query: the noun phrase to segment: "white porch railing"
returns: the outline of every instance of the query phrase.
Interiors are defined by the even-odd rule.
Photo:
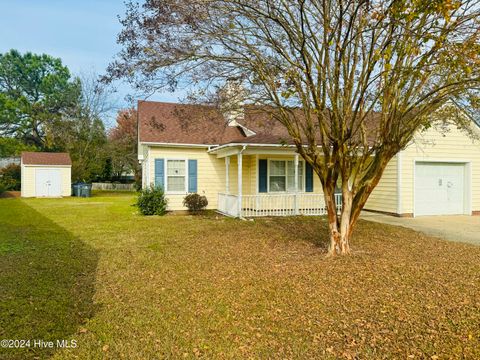
[[[269,194],[247,195],[242,196],[241,217],[274,216],[315,215],[326,215],[327,213],[323,194],[293,193],[291,194]],[[218,210],[227,215],[238,217],[238,196],[234,195],[218,193]],[[337,206],[337,211],[341,211],[342,202],[342,198],[341,194],[336,194],[335,198]]]
[[[238,217],[238,196],[236,195],[222,193],[218,193],[218,211],[219,211],[224,214],[229,216]]]

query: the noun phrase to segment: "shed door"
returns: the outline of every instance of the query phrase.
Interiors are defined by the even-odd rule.
[[[57,197],[61,196],[61,169],[37,169],[35,174],[36,180],[35,182],[36,186],[36,197]]]
[[[463,214],[465,210],[465,164],[449,163],[433,163],[422,162],[416,163],[415,178],[415,215],[446,215]]]

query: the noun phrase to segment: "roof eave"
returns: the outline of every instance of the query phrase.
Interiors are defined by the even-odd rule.
[[[22,161],[21,165],[27,166],[44,167],[70,167],[73,165],[71,164],[37,164],[23,163]]]
[[[253,143],[228,143],[226,144],[220,145],[213,148],[208,151],[210,153],[214,153],[217,151],[230,147],[241,147],[245,146],[262,147],[277,147],[292,148],[297,147],[294,145],[274,144]]]
[[[156,142],[140,141],[141,146],[142,145],[152,146],[167,147],[192,147],[205,148],[209,148],[213,146],[218,146],[218,144],[200,144],[180,143],[174,143]]]

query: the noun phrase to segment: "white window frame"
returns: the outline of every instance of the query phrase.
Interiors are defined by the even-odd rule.
[[[293,160],[282,158],[267,158],[267,193],[278,194],[287,194],[295,193],[295,191],[287,191],[288,183],[288,169],[287,162],[290,161],[295,162],[294,158]],[[285,181],[286,191],[270,191],[270,161],[281,161],[285,162]],[[302,166],[302,170],[303,190],[302,188],[302,184],[298,183],[298,192],[305,193],[306,181],[306,168],[304,159],[299,159],[298,162],[303,164]]]
[[[165,193],[168,194],[179,195],[188,193],[188,185],[189,181],[188,174],[188,159],[184,158],[165,158],[164,180],[165,189]],[[184,161],[185,165],[185,187],[184,191],[170,191],[168,188],[168,161]]]

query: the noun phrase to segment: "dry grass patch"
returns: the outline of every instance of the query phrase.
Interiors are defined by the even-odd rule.
[[[325,259],[326,223],[323,218],[284,218],[238,221],[210,214],[198,217],[192,216],[140,217],[136,214],[131,195],[113,197],[107,196],[88,199],[26,200],[26,210],[33,208],[98,254],[93,297],[95,312],[84,321],[70,337],[78,340],[79,348],[55,352],[55,358],[120,358],[128,359],[196,357],[213,358],[409,358],[451,357],[480,358],[480,248],[469,245],[446,242],[402,228],[361,221],[353,240],[353,257]],[[5,203],[19,200],[2,200],[0,204],[0,215]],[[4,271],[5,261],[0,257],[0,269]]]

